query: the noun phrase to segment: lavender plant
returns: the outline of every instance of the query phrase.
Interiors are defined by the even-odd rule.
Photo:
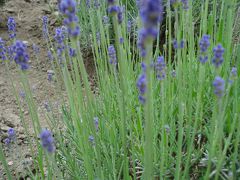
[[[239,64],[235,59],[239,42],[232,42],[234,19],[236,15],[237,0],[230,1],[224,0],[220,3],[216,0],[212,1],[172,0],[163,1],[159,0],[121,1],[115,0],[99,1],[89,0],[77,2],[73,0],[61,0],[58,7],[62,17],[64,28],[56,28],[55,37],[51,37],[47,25],[47,18],[43,17],[43,38],[47,41],[48,53],[52,70],[47,72],[46,77],[56,91],[64,86],[64,94],[68,97],[66,102],[62,97],[61,108],[62,114],[56,119],[52,111],[51,102],[45,103],[46,114],[49,119],[49,127],[43,130],[38,117],[36,105],[32,96],[27,78],[30,65],[26,46],[21,41],[15,40],[13,48],[13,54],[14,60],[20,67],[21,80],[34,127],[34,140],[37,153],[35,166],[37,173],[32,178],[81,179],[233,179],[240,175],[238,166],[240,137],[240,132],[238,116],[240,110],[239,87]],[[82,43],[86,38],[91,46],[92,59],[94,66],[96,82],[92,85],[85,63],[84,48],[88,47]],[[0,39],[0,58],[4,57],[4,62],[9,62],[4,40]],[[0,159],[8,173],[9,171],[0,145]],[[198,17],[195,18],[195,8],[199,9]],[[55,42],[50,41],[54,38]]]

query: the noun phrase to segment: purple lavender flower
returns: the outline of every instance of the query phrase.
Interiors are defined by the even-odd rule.
[[[165,79],[166,75],[165,69],[166,67],[166,65],[164,61],[164,58],[165,57],[162,56],[158,57],[158,58],[155,64],[155,69],[157,74],[157,78],[158,80],[162,80]]]
[[[14,54],[13,45],[9,46],[8,45],[7,51],[8,57],[10,60],[11,62],[14,58]]]
[[[224,94],[225,86],[225,82],[221,77],[217,76],[214,80],[213,84],[214,88],[214,91],[215,95],[219,97],[219,98],[223,96]]]
[[[47,73],[47,78],[50,83],[53,79],[54,71],[52,70],[48,70]]]
[[[233,67],[231,71],[231,76],[233,77],[237,77],[237,68],[235,67]]]
[[[90,7],[91,3],[90,5],[90,0],[86,0],[86,4],[87,8],[91,8]]]
[[[210,36],[208,35],[203,35],[203,36],[200,42],[199,41],[200,51],[202,53],[206,53],[207,50],[210,45]]]
[[[69,49],[69,53],[70,57],[76,57],[76,50],[70,47]]]
[[[8,28],[8,31],[10,39],[14,39],[16,36],[16,23],[13,17],[9,17],[8,20],[7,24]]]
[[[178,43],[176,39],[173,40],[173,45],[174,49],[178,49]]]
[[[133,23],[129,20],[127,24],[127,32],[130,33],[131,33],[132,24]]]
[[[214,67],[218,67],[222,64],[224,60],[223,56],[224,52],[224,49],[221,44],[218,44],[213,50],[214,56],[212,60],[212,63],[216,66]]]
[[[27,48],[25,44],[21,41],[17,40],[13,46],[14,57],[14,61],[20,66],[21,70],[27,70],[29,67],[28,60],[29,62],[29,56],[27,52]]]
[[[4,141],[5,145],[9,145],[11,142],[12,141],[8,138],[4,139]]]
[[[118,23],[121,24],[123,20],[123,6],[121,9],[120,7],[117,15],[118,19]]]
[[[112,15],[118,14],[120,11],[120,7],[117,5],[111,5],[110,7],[109,5],[108,12],[111,16]]]
[[[47,52],[48,59],[51,61],[53,60],[53,56],[50,50]]]
[[[43,26],[42,27],[43,36],[46,40],[48,37],[48,17],[47,16],[43,16],[42,18],[42,22]]]
[[[14,140],[16,136],[16,133],[14,129],[13,128],[9,128],[8,131],[8,137],[10,140]]]
[[[6,60],[7,59],[6,54],[6,50],[5,43],[1,37],[0,38],[0,60]]]
[[[202,64],[206,63],[208,60],[208,56],[207,55],[203,56],[205,55],[200,55],[199,60]]]
[[[24,99],[26,97],[26,93],[24,91],[20,91],[19,94],[20,97]]]
[[[124,38],[122,37],[121,36],[119,40],[120,44],[123,44],[124,42]]]
[[[183,5],[183,9],[186,10],[189,8],[188,4],[188,0],[181,0]]]
[[[47,152],[52,153],[54,152],[56,148],[55,148],[53,135],[52,134],[49,130],[45,129],[43,129],[40,134],[39,136],[41,141],[42,146]]]
[[[185,41],[183,40],[181,40],[180,43],[179,47],[182,49],[183,49],[185,45]]]
[[[110,64],[116,65],[117,63],[116,51],[113,45],[110,45],[108,49],[109,60]]]
[[[139,93],[139,101],[143,104],[144,104],[146,100],[144,96],[146,92],[147,88],[147,83],[146,74],[144,73],[142,73],[139,77],[137,81],[137,86]]]
[[[78,17],[76,15],[76,4],[75,0],[62,0],[59,5],[59,9],[62,14],[64,14],[65,18],[63,22],[68,28],[68,32],[71,36],[76,38],[80,33],[80,27],[78,25]]]
[[[89,139],[89,143],[90,142],[92,146],[95,146],[95,141],[94,136],[90,135],[88,139]]]
[[[65,36],[64,38],[64,33],[62,29],[63,28],[56,28],[55,33],[55,34],[54,38],[57,44],[57,54],[60,59],[61,59],[63,53],[65,48],[64,42]]]
[[[4,141],[6,145],[10,144],[10,143],[15,141],[16,139],[16,133],[14,129],[13,128],[9,128],[7,132],[8,136]]]
[[[140,15],[145,28],[156,28],[159,22],[160,23],[162,21],[163,11],[162,0],[146,0],[142,2],[140,10]]]

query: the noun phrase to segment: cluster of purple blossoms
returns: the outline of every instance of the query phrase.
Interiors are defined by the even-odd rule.
[[[14,44],[12,48],[13,48],[13,53],[14,61],[20,66],[21,70],[27,70],[29,67],[29,63],[28,65],[29,60],[29,56],[27,52],[27,48],[25,44],[22,41],[18,40],[14,43]]]
[[[49,130],[45,129],[43,129],[40,134],[39,136],[41,141],[42,146],[47,152],[52,153],[54,152],[56,148],[55,148],[53,135],[52,134]]]
[[[199,43],[200,50],[200,54],[199,61],[203,64],[207,62],[208,58],[207,53],[206,55],[209,45],[210,47],[210,36],[208,35],[203,35],[203,36]]]
[[[172,43],[173,43],[174,50],[175,49],[179,49],[177,48],[183,49],[185,45],[185,41],[183,40],[182,40],[178,43],[176,39],[174,39]]]
[[[225,86],[225,82],[221,77],[217,76],[214,80],[213,82],[214,90],[215,95],[219,97],[219,98],[223,96],[224,94]]]
[[[6,60],[6,49],[4,40],[0,37],[0,60]]]
[[[7,24],[8,28],[8,31],[10,39],[14,39],[16,36],[16,23],[13,17],[9,17],[8,20]]]
[[[57,54],[59,58],[61,58],[65,48],[64,41],[65,38],[63,29],[61,28],[56,28],[55,33],[55,34],[54,38],[57,44],[56,43],[57,47]]]
[[[223,62],[224,60],[223,56],[224,52],[224,49],[222,45],[220,44],[218,44],[213,50],[214,56],[212,60],[212,62],[215,66],[216,67],[218,68]]]
[[[143,71],[138,78],[137,83],[137,87],[139,92],[139,96],[138,97],[140,102],[143,104],[146,102],[145,95],[147,88],[147,84],[146,69],[146,64],[144,63],[142,63],[142,71]]]
[[[64,14],[65,17],[64,22],[64,26],[65,24],[68,28],[68,34],[73,37],[77,37],[80,33],[80,27],[78,25],[78,17],[76,15],[76,2],[73,0],[62,0],[59,5],[59,9],[62,14]]]
[[[48,37],[48,17],[47,16],[43,16],[42,18],[42,22],[43,26],[42,27],[43,36],[46,40]]]
[[[7,132],[8,134],[8,136],[4,141],[6,145],[10,144],[10,143],[15,141],[16,139],[16,133],[14,129],[13,128],[9,128]]]
[[[162,0],[145,0],[147,1],[142,1],[140,5],[141,5],[140,10],[140,14],[143,24],[144,27],[139,31],[138,46],[140,50],[140,55],[144,57],[146,54],[145,45],[147,41],[149,38],[154,39],[156,38],[158,33],[158,29],[157,27],[158,25],[162,20],[163,11]]]
[[[123,14],[124,8],[117,5],[116,4],[116,0],[107,0],[108,2],[108,13],[111,15],[117,15],[118,23],[121,24],[123,20]]]
[[[110,45],[108,49],[109,60],[110,64],[116,65],[117,63],[116,51],[113,45]]]
[[[164,57],[163,56],[159,56],[161,57],[158,57],[157,62],[156,60],[155,67],[154,65],[157,74],[157,78],[158,80],[162,80],[165,79],[166,75],[166,70],[165,72],[166,66],[166,65],[164,61]]]

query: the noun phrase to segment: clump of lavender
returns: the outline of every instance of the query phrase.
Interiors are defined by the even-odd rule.
[[[158,29],[157,27],[158,25],[162,20],[163,11],[162,0],[145,0],[147,1],[142,1],[140,5],[140,15],[144,26],[139,32],[138,46],[140,50],[140,54],[144,57],[146,54],[146,49],[145,45],[149,38],[151,39],[155,39],[156,38],[158,33]]]
[[[59,9],[61,13],[65,16],[64,23],[64,25],[66,25],[68,29],[68,34],[73,37],[76,38],[80,33],[80,28],[78,24],[78,17],[76,15],[76,2],[73,0],[62,0],[59,5]]]
[[[8,28],[9,37],[10,39],[14,39],[16,36],[16,23],[13,17],[9,17],[8,20],[7,24]]]
[[[47,152],[52,153],[54,152],[56,148],[55,148],[53,135],[52,134],[49,130],[45,129],[43,129],[40,134],[39,136],[41,141],[42,146]]]
[[[17,40],[13,46],[14,61],[20,66],[21,70],[25,70],[29,69],[29,63],[28,65],[29,60],[29,56],[27,52],[27,48],[25,44],[22,41],[18,40]]]
[[[219,97],[219,98],[223,96],[224,94],[225,86],[225,82],[221,77],[217,76],[214,80],[213,82],[214,90],[215,95]]]
[[[212,62],[215,66],[216,67],[218,68],[223,62],[224,60],[223,56],[224,52],[224,49],[222,45],[220,44],[218,44],[213,50],[214,56],[212,60]]]
[[[147,89],[147,85],[146,70],[146,64],[144,63],[142,63],[142,74],[139,75],[137,82],[137,87],[139,92],[139,96],[138,97],[140,102],[143,104],[146,102],[145,94]]]
[[[110,64],[116,65],[117,63],[116,51],[113,45],[110,45],[108,49],[109,60]]]
[[[0,37],[0,60],[6,60],[7,56],[6,58],[6,51],[7,53],[4,40]]]
[[[42,22],[43,26],[42,27],[43,36],[46,40],[48,37],[48,17],[47,16],[43,16],[42,18]]]
[[[210,45],[210,36],[208,35],[203,35],[203,36],[199,43],[200,50],[200,54],[199,61],[204,64],[205,63],[206,63],[208,59],[207,52],[208,48]]]
[[[165,79],[166,75],[166,70],[165,72],[166,65],[164,61],[164,57],[162,56],[158,57],[158,58],[155,64],[155,68],[157,75],[157,79],[159,80],[161,80]]]

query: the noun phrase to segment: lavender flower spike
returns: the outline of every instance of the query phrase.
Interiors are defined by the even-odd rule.
[[[27,48],[25,44],[21,41],[17,40],[13,46],[14,57],[14,61],[20,66],[21,70],[27,70],[29,67],[28,60],[29,62],[29,56],[27,52]]]
[[[225,82],[221,77],[217,76],[214,80],[213,84],[214,88],[214,91],[215,95],[219,97],[219,98],[223,96],[224,94],[225,86]]]
[[[215,66],[216,67],[218,68],[223,62],[224,60],[223,56],[224,52],[224,49],[222,45],[220,44],[218,44],[213,50],[214,56],[212,60],[212,62]]]
[[[54,139],[52,134],[49,130],[45,129],[44,128],[41,132],[39,137],[40,137],[41,142],[42,146],[47,152],[52,153],[55,151]]]

